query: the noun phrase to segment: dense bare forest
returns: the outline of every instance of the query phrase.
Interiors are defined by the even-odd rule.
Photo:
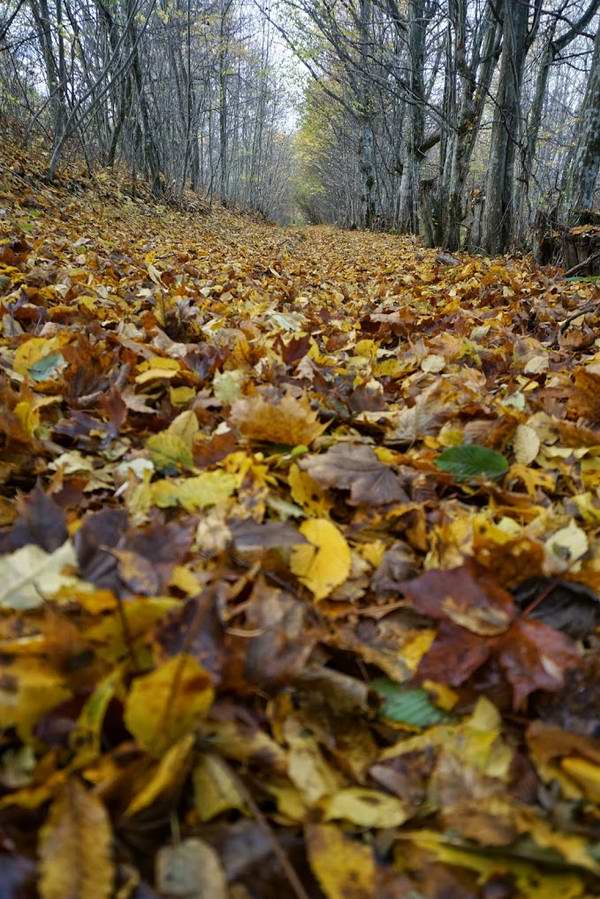
[[[598,0],[278,0],[273,4],[253,0],[5,0],[0,21],[0,104],[4,121],[19,121],[25,142],[42,136],[48,148],[50,178],[68,154],[83,152],[89,166],[125,164],[133,176],[149,177],[155,193],[179,197],[186,185],[205,196],[253,209],[279,221],[334,222],[341,225],[421,234],[427,244],[497,253],[529,247],[540,223],[574,223],[592,206],[600,159],[600,45]]]

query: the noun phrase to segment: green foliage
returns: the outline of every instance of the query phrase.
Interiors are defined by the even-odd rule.
[[[395,683],[387,678],[381,678],[374,681],[370,685],[382,700],[382,704],[379,710],[380,717],[394,722],[407,724],[418,727],[426,727],[450,720],[450,716],[432,704],[427,691],[421,688],[406,687]]]
[[[440,470],[450,473],[458,480],[467,480],[479,477],[498,478],[505,474],[509,467],[507,459],[500,453],[476,444],[466,444],[458,446],[451,447],[442,452],[436,461],[436,465]]]

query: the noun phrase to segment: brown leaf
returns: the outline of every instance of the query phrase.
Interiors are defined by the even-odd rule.
[[[490,636],[505,632],[516,614],[512,596],[494,582],[484,571],[479,569],[470,559],[465,565],[449,570],[430,570],[414,580],[402,582],[398,587],[417,611],[432,618],[441,620],[448,619],[476,634]]]
[[[540,621],[535,621],[522,618],[517,620],[506,634],[499,638],[497,646],[498,658],[513,688],[515,710],[522,708],[527,697],[536,690],[557,691],[563,687],[565,671],[578,667],[581,663],[581,656],[575,643],[565,635]]]
[[[317,415],[311,408],[307,399],[303,398],[299,400],[288,394],[281,398],[276,397],[271,400],[258,394],[250,398],[238,400],[232,405],[230,421],[248,439],[260,442],[275,443],[293,446],[304,444],[309,445],[326,427],[318,422]]]
[[[408,502],[409,498],[404,489],[399,478],[390,467],[380,462],[371,447],[359,444],[340,443],[333,446],[325,454],[306,457],[300,461],[300,467],[307,471],[313,479],[322,486],[343,489],[350,489],[351,493],[349,502],[353,505],[378,505],[394,502]]]
[[[567,409],[571,416],[577,418],[582,418],[592,425],[600,424],[600,375],[589,371],[584,368],[578,368],[575,373],[573,386],[570,393],[567,405]]]
[[[0,533],[0,554],[12,552],[17,549],[28,544],[35,544],[50,553],[61,547],[68,538],[65,515],[63,511],[50,496],[45,494],[39,482],[28,495],[19,516],[9,529]]]
[[[492,651],[491,641],[449,621],[442,621],[436,637],[430,648],[421,660],[416,674],[420,680],[430,680],[460,687],[470,676],[488,660]]]

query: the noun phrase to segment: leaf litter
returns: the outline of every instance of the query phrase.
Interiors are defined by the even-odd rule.
[[[600,344],[577,338],[596,324],[597,284],[566,281],[555,268],[537,269],[526,259],[459,258],[451,268],[407,238],[315,228],[282,229],[188,198],[181,209],[159,205],[117,172],[88,182],[73,162],[54,186],[43,181],[40,161],[7,144],[1,193],[0,284],[0,860],[2,896],[71,899],[174,897],[389,899],[404,897],[585,897],[600,893],[600,644],[598,640],[600,572]]]

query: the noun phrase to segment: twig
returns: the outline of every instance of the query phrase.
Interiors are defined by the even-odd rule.
[[[558,579],[554,578],[548,586],[541,592],[539,596],[530,603],[522,613],[520,617],[526,618],[543,602],[548,598],[558,585]]]
[[[599,305],[597,302],[592,302],[585,305],[562,322],[560,324],[559,329],[560,333],[563,333],[571,322],[588,312],[594,311]]]
[[[273,852],[280,864],[296,899],[310,899],[293,866],[270,825],[243,782],[236,773],[223,759],[219,757],[219,762],[225,769],[234,782],[236,787],[247,804],[258,825],[262,829],[272,845]]]
[[[569,277],[576,273],[580,270],[585,267],[596,258],[600,257],[600,250],[591,254],[588,258],[577,264],[568,270],[564,274],[564,278]]]

